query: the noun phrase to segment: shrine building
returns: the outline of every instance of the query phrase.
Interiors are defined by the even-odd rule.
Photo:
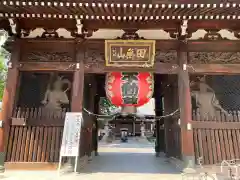
[[[8,63],[8,71],[2,106],[0,129],[0,169],[22,169],[29,170],[56,169],[59,161],[59,156],[66,112],[83,112],[83,120],[81,134],[79,164],[84,167],[86,162],[98,152],[98,118],[95,114],[99,114],[99,101],[101,97],[106,97],[115,105],[122,108],[120,114],[114,119],[115,123],[125,122],[123,117],[133,116],[131,127],[137,122],[135,116],[136,108],[146,104],[153,97],[155,101],[155,114],[150,119],[156,124],[156,155],[164,151],[169,158],[173,157],[183,161],[186,167],[193,167],[199,157],[203,157],[203,164],[208,165],[219,163],[223,160],[240,159],[240,49],[240,2],[236,0],[229,2],[222,0],[167,0],[148,0],[72,0],[66,1],[54,0],[0,0],[0,32],[7,32],[9,36],[3,47],[11,54]]]

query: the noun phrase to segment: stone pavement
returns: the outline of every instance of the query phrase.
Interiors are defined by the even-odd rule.
[[[179,171],[175,169],[175,167],[167,162],[164,157],[155,157],[154,151],[153,144],[143,141],[129,140],[129,143],[120,143],[120,141],[116,141],[110,144],[100,143],[99,156],[93,158],[93,161],[84,169],[82,173],[78,174],[71,173],[67,174],[59,174],[56,172],[39,172],[9,171],[5,173],[3,179],[10,180],[50,180],[57,179],[66,180],[70,179],[73,180],[77,179],[82,180],[147,180],[153,180],[157,179],[166,180],[181,180],[181,175]]]

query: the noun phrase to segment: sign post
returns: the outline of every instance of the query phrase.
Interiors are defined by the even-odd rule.
[[[154,66],[155,54],[155,41],[153,40],[105,40],[105,56],[106,66],[111,67],[147,67],[151,68]]]
[[[82,113],[74,112],[67,112],[66,115],[65,119],[64,128],[60,153],[59,165],[58,170],[60,171],[61,166],[62,162],[62,157],[75,157],[75,161],[74,172],[76,172],[77,168],[78,157],[79,153],[79,146],[80,138],[81,126],[83,118],[82,117]]]

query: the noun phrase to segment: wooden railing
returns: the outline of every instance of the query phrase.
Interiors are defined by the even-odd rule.
[[[59,111],[46,111],[46,109],[39,107],[41,108],[30,108],[16,107],[18,108],[14,108],[12,118],[12,125],[29,125],[33,126],[34,125],[59,126],[63,126],[64,124],[64,120],[66,112],[70,111],[68,110],[70,109],[64,108]]]
[[[195,121],[207,121],[224,122],[240,122],[240,112],[239,110],[229,111],[228,112],[228,116],[227,116],[221,111],[217,111],[216,113],[216,117],[213,119],[207,119],[205,120],[201,119],[200,113],[199,109],[192,111],[192,119]]]
[[[195,151],[195,155],[196,159],[199,157],[203,157],[203,164],[214,164],[222,162],[223,160],[238,159],[240,158],[240,140],[239,142],[240,136],[240,111],[228,111],[229,116],[227,116],[222,112],[217,112],[216,118],[203,121],[200,116],[199,111],[193,111],[193,135]]]

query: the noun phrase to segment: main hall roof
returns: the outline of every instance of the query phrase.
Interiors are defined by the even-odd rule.
[[[24,18],[69,19],[91,19],[114,20],[126,20],[134,21],[138,20],[143,21],[145,20],[172,19],[240,19],[240,4],[239,0],[231,0],[231,2],[227,3],[223,0],[151,0],[153,1],[145,0],[100,0],[96,1],[90,0],[70,0],[66,1],[60,0],[0,0],[0,18]]]
[[[83,25],[85,31],[91,34],[97,30],[102,29],[162,29],[173,34],[178,31],[183,22],[182,20],[188,20],[188,31],[193,32],[198,29],[215,30],[228,29],[239,32],[240,6],[240,0],[228,0],[232,2],[225,0],[0,0],[0,28],[3,28],[9,32],[12,32],[15,23],[17,34],[21,32],[28,32],[37,28],[42,28],[50,30],[55,30],[59,28],[64,28],[72,32],[77,32],[77,25]]]

